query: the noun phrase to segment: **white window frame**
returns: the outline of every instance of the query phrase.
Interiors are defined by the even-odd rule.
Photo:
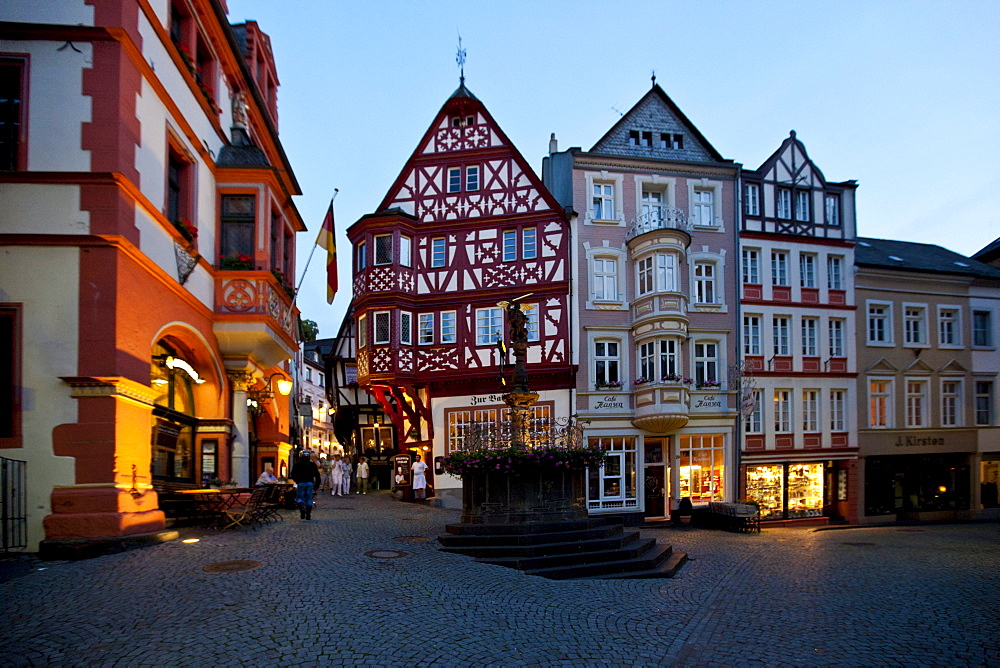
[[[435,314],[433,313],[424,313],[418,314],[418,341],[419,345],[430,345],[434,344],[434,326]]]
[[[618,271],[619,259],[615,257],[595,256],[591,263],[592,271],[591,275],[592,299],[596,301],[619,301],[618,288]]]
[[[526,326],[528,342],[536,342],[540,341],[540,315],[539,304],[535,303],[533,304],[523,304],[527,309],[525,313],[527,319]]]
[[[773,355],[778,356],[791,356],[791,325],[792,317],[785,315],[776,315],[772,317],[772,331]]]
[[[440,313],[440,341],[442,344],[451,343],[456,343],[457,339],[457,315],[456,311],[444,311]]]
[[[906,428],[924,428],[929,426],[928,404],[929,394],[929,383],[927,378],[905,378],[905,389],[906,395],[905,414]]]
[[[833,432],[843,432],[847,430],[846,417],[846,403],[847,391],[844,389],[830,389],[830,430]]]
[[[587,309],[597,309],[624,310],[628,307],[625,301],[627,292],[626,286],[630,273],[624,269],[628,266],[624,251],[603,245],[591,247],[585,243],[589,274]],[[598,289],[597,284],[598,280],[613,280],[614,298],[597,298]],[[607,273],[607,263],[610,259],[614,261],[615,275]],[[596,273],[598,266],[605,270],[600,274]]]
[[[771,282],[772,286],[780,286],[785,287],[790,285],[789,279],[788,264],[789,253],[787,251],[775,250],[771,250]]]
[[[803,356],[811,357],[815,357],[819,356],[819,319],[811,317],[803,317],[801,321],[801,351]]]
[[[762,316],[758,314],[746,314],[743,318],[743,355],[757,356],[762,355],[761,334],[761,326]]]
[[[613,225],[624,226],[621,199],[624,192],[622,175],[609,172],[605,170],[586,173],[586,182],[587,204],[584,216],[584,224]],[[611,186],[611,211],[604,211],[606,207],[602,204],[602,215],[608,213],[612,214],[612,218],[597,218],[593,217],[595,190],[596,185]],[[600,197],[604,198],[603,191]]]
[[[522,259],[527,260],[532,260],[537,258],[538,251],[537,242],[537,232],[535,228],[525,228],[521,230],[521,238]]]
[[[621,358],[622,344],[621,339],[606,337],[594,338],[593,345],[593,362],[592,373],[595,386],[600,383],[621,382],[622,356]]]
[[[502,258],[504,262],[512,262],[518,260],[517,250],[518,250],[517,230],[505,230],[502,234]]]
[[[873,300],[866,300],[865,327],[867,345],[872,346],[890,347],[894,345],[893,306],[892,302]],[[873,335],[877,330],[881,330],[881,336],[877,338]],[[880,313],[873,313],[873,309],[883,309]],[[881,323],[881,327],[874,327],[875,323]]]
[[[993,392],[994,384],[992,380],[974,380],[975,400],[975,410],[974,421],[976,426],[993,426],[994,407],[993,402]]]
[[[808,253],[800,253],[799,259],[800,287],[809,288],[817,288],[816,276],[817,270],[817,255]]]
[[[663,220],[663,214],[668,206],[665,188],[643,183],[640,188],[640,202],[639,209],[643,221],[653,224],[657,224]]]
[[[843,272],[844,260],[844,256],[834,255],[827,256],[827,285],[829,290],[844,290],[844,276]]]
[[[721,390],[721,379],[719,375],[720,362],[720,342],[716,340],[695,340],[693,348],[694,378],[696,385],[700,386],[707,382],[712,381],[720,383],[719,390]]]
[[[909,303],[902,303],[903,319],[903,346],[908,347],[929,347],[928,326],[928,309],[927,304]]]
[[[792,415],[792,389],[779,388],[774,390],[774,429],[775,433],[791,433],[793,430]]]
[[[759,184],[753,183],[746,183],[744,186],[744,206],[745,214],[749,216],[760,216],[760,188]]]
[[[754,398],[754,407],[752,412],[746,417],[744,427],[746,434],[764,434],[762,389],[755,389],[751,391]]]
[[[824,221],[827,226],[840,226],[840,204],[841,198],[839,194],[834,194],[826,193],[824,201],[825,210],[824,215]]]
[[[465,187],[466,191],[473,192],[480,190],[480,173],[479,166],[471,165],[466,167],[465,174]]]
[[[795,220],[798,222],[811,222],[811,191],[805,190],[796,190],[795,203]]]
[[[476,308],[476,346],[491,345],[495,345],[496,341],[503,337],[504,325],[503,309],[499,307]]]
[[[654,256],[650,255],[639,259],[636,263],[636,295],[641,296],[652,294],[655,290]]]
[[[942,427],[960,427],[964,425],[963,414],[963,384],[961,378],[942,378],[940,382],[940,423]]]
[[[612,182],[600,181],[595,180],[590,188],[591,194],[591,198],[589,211],[592,219],[597,220],[609,221],[617,219],[616,194],[616,184]]]
[[[760,275],[760,249],[752,248],[746,248],[742,250],[742,264],[741,268],[742,282],[745,284],[752,284],[757,285],[761,284]]]
[[[391,311],[375,311],[373,315],[374,319],[375,329],[373,339],[373,345],[388,345],[391,340]],[[380,325],[384,325],[384,336],[380,336]]]
[[[412,345],[412,313],[405,311],[399,311],[399,327],[400,345]]]
[[[446,185],[446,193],[451,194],[462,192],[462,167],[450,167],[447,171],[446,176],[447,180]]]
[[[445,237],[436,237],[431,239],[430,243],[429,260],[429,266],[432,268],[444,268],[447,264],[447,246]]]
[[[716,262],[701,260],[693,263],[695,292],[694,297],[695,303],[702,304],[718,304],[716,286]]]
[[[821,424],[820,401],[821,393],[819,389],[804,389],[802,392],[802,420],[803,432],[808,433],[816,433],[821,431]]]
[[[995,334],[993,331],[993,319],[994,315],[992,311],[987,309],[972,308],[972,334],[973,332],[972,345],[975,348],[993,348],[995,345]],[[980,316],[985,316],[985,323],[980,322]]]
[[[783,220],[790,220],[792,217],[792,201],[791,190],[787,188],[779,188],[776,189],[775,198],[776,210],[776,217]]]
[[[399,239],[400,265],[406,267],[412,267],[412,240],[409,236],[401,235]]]
[[[955,305],[937,305],[938,337],[938,348],[963,348],[962,327],[962,310],[961,306]]]
[[[706,178],[695,181],[688,181],[689,220],[694,228],[709,230],[724,231],[724,227],[721,212],[721,206],[723,195],[723,182],[711,180]]]
[[[894,400],[893,396],[894,386],[893,378],[871,377],[868,380],[868,428],[873,429],[889,429],[894,427]]]
[[[828,323],[829,357],[846,357],[845,337],[846,327],[845,319],[831,318]]]

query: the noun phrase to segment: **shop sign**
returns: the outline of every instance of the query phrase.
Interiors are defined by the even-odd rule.
[[[471,397],[470,405],[475,406],[486,404],[503,404],[504,400],[503,395],[493,394],[494,395],[478,396]]]
[[[944,438],[930,437],[920,437],[899,435],[895,444],[898,447],[936,446],[945,446],[946,442]]]
[[[408,487],[412,485],[410,462],[410,454],[397,454],[392,457],[393,467],[394,472],[393,481],[394,485],[398,487]]]
[[[692,410],[708,411],[715,410],[722,410],[728,408],[728,402],[724,400],[723,395],[713,394],[698,396],[692,396]]]
[[[621,410],[625,408],[625,403],[623,398],[619,395],[607,395],[593,402],[593,410]]]

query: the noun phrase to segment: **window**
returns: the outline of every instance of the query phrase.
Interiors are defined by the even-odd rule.
[[[711,304],[715,303],[715,264],[707,262],[696,262],[694,267],[695,273],[695,303]]]
[[[802,222],[807,222],[811,220],[810,209],[810,191],[797,191],[796,196],[795,219]]]
[[[503,326],[503,309],[499,308],[484,308],[476,310],[477,334],[477,345],[491,345],[502,338]]]
[[[993,423],[993,399],[992,395],[993,385],[992,381],[975,381],[975,422],[977,426],[991,426]]]
[[[828,288],[832,290],[843,290],[843,258],[839,256],[828,256],[827,261],[827,278]]]
[[[831,319],[828,324],[829,338],[829,357],[845,357],[844,337],[845,325],[844,320],[838,319]]]
[[[639,295],[643,295],[651,293],[654,287],[653,272],[653,257],[649,256],[640,260],[637,264],[637,291]]]
[[[774,416],[775,432],[780,433],[787,433],[792,431],[791,414],[791,391],[786,389],[776,389],[774,392]]]
[[[752,216],[756,216],[760,215],[759,196],[759,185],[747,183],[744,187],[744,206],[746,215]]]
[[[695,188],[693,192],[694,202],[693,221],[695,225],[702,226],[714,226],[714,191],[709,189],[701,189]]]
[[[21,438],[21,428],[22,424],[21,409],[20,345],[22,340],[21,321],[21,306],[16,304],[0,304],[0,447],[22,447]]]
[[[605,448],[606,452],[602,466],[587,468],[587,502],[589,508],[599,508],[620,509],[624,506],[638,507],[637,460],[636,437],[604,437],[588,438],[588,446]]]
[[[458,167],[448,168],[448,193],[456,193],[461,191],[462,181],[462,170]]]
[[[643,378],[648,381],[665,380],[676,380],[678,376],[677,371],[678,367],[677,360],[677,341],[673,340],[663,339],[643,343],[639,346],[638,357],[638,378]]]
[[[527,322],[526,321],[527,339],[530,342],[536,342],[540,340],[539,325],[539,309],[537,304],[524,304],[525,308],[530,307],[526,312]]]
[[[387,311],[381,311],[374,314],[375,329],[374,342],[376,345],[383,344],[388,344],[390,341],[390,313]]]
[[[946,380],[941,382],[941,425],[944,427],[950,427],[961,426],[961,385],[960,381],[954,380]]]
[[[683,149],[683,134],[660,133],[660,148],[667,149]]]
[[[678,350],[678,341],[671,339],[659,340],[659,371],[661,380],[679,377]]]
[[[0,171],[13,171],[25,168],[24,152],[25,146],[25,107],[22,103],[24,91],[24,79],[25,61],[21,59],[7,58],[0,58]],[[177,218],[171,218],[172,223]]]
[[[927,426],[927,381],[921,380],[907,380],[906,385],[906,427],[923,427]]]
[[[357,259],[357,267],[359,271],[365,269],[367,265],[366,250],[366,243],[362,241],[358,243],[356,255]]]
[[[803,318],[801,325],[801,337],[802,335],[801,347],[802,355],[814,357],[819,355],[818,348],[818,320],[814,318]]]
[[[367,315],[361,315],[358,319],[358,344],[359,348],[363,348],[367,346]]]
[[[705,503],[722,500],[725,488],[724,436],[720,434],[681,435],[679,444],[680,464],[678,498],[689,497],[693,503]]]
[[[744,355],[761,355],[761,340],[760,336],[761,320],[760,316],[756,315],[748,315],[743,317],[743,351]]]
[[[663,191],[651,190],[643,188],[641,192],[641,207],[642,217],[644,221],[652,223],[659,223],[663,218],[663,211],[664,195]]]
[[[252,263],[254,250],[255,206],[255,197],[251,195],[221,195],[221,229],[220,252],[223,257],[238,257],[244,255],[249,257]]]
[[[418,341],[420,345],[429,345],[434,343],[434,313],[418,314]]]
[[[784,188],[778,188],[776,194],[776,203],[777,217],[783,219],[791,219],[791,191]]]
[[[961,346],[960,325],[960,311],[955,308],[949,308],[939,307],[938,314],[938,326],[939,344],[942,346]]]
[[[655,378],[656,358],[656,341],[650,341],[639,345],[638,358],[637,380],[642,379],[649,381]]]
[[[790,355],[790,318],[786,316],[777,316],[772,318],[773,340],[773,354],[777,356],[786,356]]]
[[[375,252],[374,265],[392,264],[392,235],[378,235],[374,237],[374,248]]]
[[[410,237],[404,236],[400,236],[400,265],[406,267],[412,267],[412,243]]]
[[[772,285],[779,286],[788,286],[788,256],[786,252],[780,251],[774,251],[771,253]]]
[[[926,307],[911,305],[904,305],[904,340],[907,345],[922,345],[927,344]]]
[[[656,254],[656,289],[660,291],[677,291],[676,270],[676,256],[669,254]]]
[[[616,341],[595,341],[595,382],[598,386],[610,383],[616,383],[620,382],[619,371],[619,343]]]
[[[466,169],[466,191],[476,191],[480,189],[479,176],[479,166],[468,166]]]
[[[610,220],[615,219],[614,200],[614,186],[610,184],[593,183],[592,212],[592,218],[600,220]]]
[[[528,260],[537,258],[537,245],[536,232],[535,228],[522,229],[522,259]]]
[[[517,261],[517,232],[513,230],[503,231],[503,258],[504,262]]]
[[[811,254],[801,254],[799,258],[800,262],[800,286],[807,288],[816,288],[816,256]]]
[[[593,279],[593,295],[595,300],[618,300],[617,283],[617,260],[608,258],[593,258]]]
[[[840,226],[840,196],[827,194],[825,197],[825,224],[831,226]]]
[[[400,311],[400,320],[399,324],[400,330],[400,343],[404,345],[412,345],[412,314],[404,311]]]
[[[446,266],[446,261],[445,238],[435,238],[431,240],[431,261],[430,266],[433,268],[438,268]]]
[[[868,341],[869,344],[884,344],[892,342],[891,329],[891,305],[882,303],[868,303],[868,321],[867,325]]]
[[[819,390],[811,389],[805,389],[802,394],[803,428],[803,432],[816,432],[820,431],[819,400],[820,394]]]
[[[830,390],[830,427],[831,431],[838,432],[846,431],[846,416],[845,412],[846,400],[846,391],[841,389]]]
[[[695,381],[698,386],[702,386],[714,384],[717,385],[719,381],[718,374],[718,347],[716,343],[700,342],[696,342],[694,347],[695,365]]]
[[[755,249],[744,249],[742,252],[742,281],[746,284],[760,284],[759,271],[759,251]]]
[[[973,311],[973,346],[990,347],[993,345],[992,320],[990,311]]]
[[[745,418],[745,432],[749,434],[756,434],[763,433],[763,420],[762,391],[758,389],[752,391],[753,401],[753,411]]]
[[[869,426],[872,428],[886,428],[891,426],[891,381],[885,380],[869,380]]]
[[[629,144],[634,147],[639,147],[640,134],[638,130],[629,130]]]
[[[440,314],[440,324],[441,328],[440,337],[441,344],[448,343],[456,343],[456,311],[447,311]]]

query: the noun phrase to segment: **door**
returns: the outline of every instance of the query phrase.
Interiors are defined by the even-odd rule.
[[[665,466],[666,444],[666,439],[646,439],[644,447],[644,517],[667,517],[666,500],[668,493],[668,485],[669,467]]]

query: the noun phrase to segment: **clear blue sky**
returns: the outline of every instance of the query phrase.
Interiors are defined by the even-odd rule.
[[[374,211],[441,106],[459,84],[455,55],[459,31],[467,51],[466,82],[537,172],[554,131],[562,150],[576,145],[587,150],[650,88],[650,73],[722,155],[756,169],[793,129],[829,181],[858,180],[858,235],[938,244],[969,256],[1000,235],[1000,2],[995,0],[763,1],[633,2],[577,0],[431,1],[228,0],[230,22],[256,20],[271,39],[280,78],[279,111],[281,138],[304,194],[295,201],[310,230],[298,239],[300,275],[335,187],[341,289],[332,307],[325,304],[324,257],[318,251],[310,266],[298,301],[304,317],[318,322],[321,337],[335,336],[350,300],[350,251],[343,231],[361,216]]]

